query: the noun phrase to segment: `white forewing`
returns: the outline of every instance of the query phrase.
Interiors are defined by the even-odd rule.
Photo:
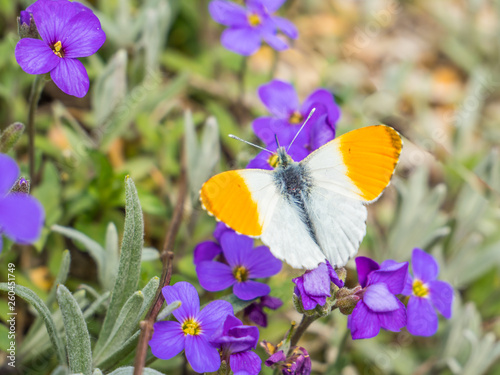
[[[352,182],[347,175],[347,168],[344,162],[339,148],[339,144],[337,140],[333,140],[318,149],[312,153],[299,163],[306,165],[314,182],[315,186],[323,188],[331,192],[350,198],[360,200],[361,198],[361,192]]]
[[[360,200],[351,198],[337,194],[319,185],[314,186],[311,190],[309,197],[306,201],[306,208],[309,213],[310,219],[314,228],[316,238],[324,254],[333,267],[341,267],[345,265],[349,259],[357,253],[360,244],[366,232],[366,224],[367,212],[366,208]]]
[[[270,249],[274,256],[285,261],[294,268],[302,268],[311,269],[316,268],[318,264],[325,261],[325,256],[311,237],[306,226],[300,217],[299,211],[283,197],[276,193],[278,200],[273,213],[264,227],[261,239]]]

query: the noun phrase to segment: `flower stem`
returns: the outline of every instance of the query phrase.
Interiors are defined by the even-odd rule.
[[[244,98],[245,90],[245,77],[247,69],[247,58],[248,57],[244,56],[241,63],[240,69],[238,73],[239,93],[239,102],[242,103]]]
[[[40,96],[44,86],[44,79],[43,75],[37,75],[34,80],[32,86],[29,98],[28,127],[29,144],[28,148],[29,154],[29,170],[31,186],[32,187],[36,186],[35,169],[35,123],[34,125],[35,114]]]
[[[291,348],[297,344],[297,343],[301,337],[305,332],[310,325],[312,323],[320,317],[318,316],[313,316],[303,315],[300,323],[295,330],[295,331],[291,339],[290,345],[290,349]]]
[[[141,322],[141,332],[136,353],[134,371],[134,375],[142,375],[145,364],[149,340],[151,339],[153,332],[153,326],[164,302],[164,297],[162,293],[162,288],[170,283],[172,274],[173,260],[174,255],[173,250],[176,236],[181,226],[185,200],[187,195],[187,178],[184,158],[182,158],[181,165],[181,173],[178,199],[175,208],[171,222],[166,235],[162,252],[160,256],[163,263],[163,270],[159,285],[154,302],[151,306],[146,316],[145,320]]]

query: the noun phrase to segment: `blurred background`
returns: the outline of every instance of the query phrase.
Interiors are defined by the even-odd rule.
[[[145,251],[141,274],[142,285],[162,271],[158,255],[179,193],[180,161],[184,152],[190,185],[183,222],[176,242],[173,281],[186,280],[199,287],[191,256],[195,244],[211,238],[216,222],[201,209],[196,196],[202,182],[216,172],[245,166],[258,150],[226,137],[230,134],[258,143],[250,125],[254,118],[268,114],[257,96],[257,88],[275,78],[293,83],[302,101],[312,91],[321,87],[330,90],[343,111],[336,135],[364,126],[381,123],[394,127],[405,137],[403,153],[393,181],[380,200],[369,207],[368,233],[358,252],[380,262],[386,259],[408,261],[414,247],[422,247],[439,259],[440,278],[451,283],[456,291],[452,320],[441,319],[438,334],[429,338],[413,337],[404,330],[399,333],[383,332],[374,339],[354,341],[346,334],[346,317],[336,313],[314,323],[299,343],[311,353],[314,374],[500,374],[500,123],[500,0],[419,0],[395,1],[288,0],[278,14],[291,20],[300,32],[291,49],[278,53],[266,46],[247,59],[223,49],[218,38],[223,28],[210,18],[207,0],[104,0],[85,3],[94,9],[108,38],[99,53],[83,60],[91,80],[90,92],[82,100],[64,94],[52,83],[45,84],[36,118],[36,160],[40,180],[32,192],[43,204],[47,215],[43,236],[34,247],[16,247],[0,255],[0,280],[5,281],[9,261],[17,264],[16,281],[46,298],[61,264],[63,250],[69,249],[72,259],[67,287],[85,289],[80,301],[82,309],[110,286],[100,275],[89,246],[104,244],[112,222],[121,236],[124,219],[124,177],[129,174],[135,181],[145,217]],[[17,121],[26,123],[29,93],[34,77],[24,73],[15,61],[14,49],[18,40],[16,17],[31,1],[0,0],[0,130]],[[18,338],[26,374],[50,374],[54,358],[43,330],[27,335],[35,316],[27,304],[19,306]],[[271,294],[284,300],[283,308],[269,313],[269,326],[261,331],[261,339],[278,343],[293,320],[301,319],[290,303],[296,271],[285,266],[282,272],[270,280]],[[27,135],[23,136],[12,154],[27,175]],[[149,366],[171,374],[179,374],[180,357],[170,361],[157,361]],[[86,321],[92,334],[97,335],[102,319],[102,310]],[[354,262],[348,264],[348,285],[356,285]],[[7,349],[6,327],[0,324],[0,349]],[[7,302],[0,299],[0,319],[6,321]],[[79,233],[66,231],[54,225],[75,228]],[[215,297],[204,293],[203,302]],[[264,351],[259,347],[256,352],[265,359]]]

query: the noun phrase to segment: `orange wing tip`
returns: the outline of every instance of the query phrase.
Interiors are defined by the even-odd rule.
[[[346,168],[347,175],[358,190],[361,198],[367,203],[371,203],[375,201],[379,198],[383,191],[389,184],[398,163],[403,144],[402,136],[394,129],[385,125],[374,125],[349,132],[340,137],[340,148]]]

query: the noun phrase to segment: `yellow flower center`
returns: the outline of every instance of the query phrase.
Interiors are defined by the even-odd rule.
[[[292,124],[298,124],[302,123],[303,119],[303,118],[302,114],[297,111],[294,111],[289,118],[289,122]]]
[[[249,15],[248,16],[248,20],[251,26],[256,27],[254,26],[258,26],[261,24],[261,20],[258,14],[253,13]]]
[[[427,286],[420,280],[416,279],[413,283],[412,290],[414,295],[420,297],[427,297],[428,293],[429,295],[429,290]]]
[[[61,58],[63,57],[63,52],[61,51],[62,47],[62,45],[61,41],[57,41],[52,47],[52,49],[55,55]]]
[[[183,330],[185,336],[190,335],[195,336],[200,334],[201,332],[201,328],[199,323],[197,322],[192,318],[185,320],[183,324],[182,325],[182,332]]]
[[[278,163],[278,155],[276,154],[272,154],[268,159],[268,163],[271,167],[276,168],[276,167]]]
[[[243,282],[247,280],[249,275],[248,269],[243,266],[237,266],[233,271],[233,273],[235,277],[238,282]]]

